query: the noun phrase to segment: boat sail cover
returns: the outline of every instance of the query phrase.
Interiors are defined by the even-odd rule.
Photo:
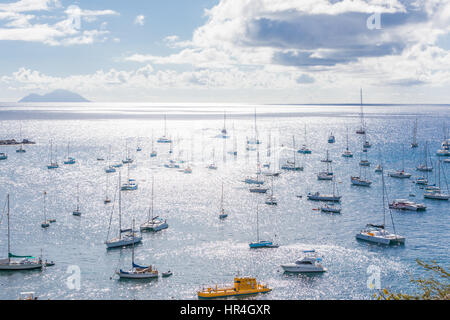
[[[141,266],[137,264],[133,263],[132,262],[132,266],[135,268],[146,269],[150,267],[147,266]]]
[[[15,255],[11,253],[8,254],[9,258],[29,258],[33,259],[36,257],[30,256],[25,256]]]

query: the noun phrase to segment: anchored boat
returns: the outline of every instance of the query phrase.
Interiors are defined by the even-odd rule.
[[[215,287],[211,287],[203,289],[197,292],[198,298],[208,299],[215,298],[220,298],[232,296],[239,296],[255,294],[264,293],[270,292],[271,290],[268,286],[257,282],[256,278],[248,277],[234,277],[234,286],[220,288],[216,285]]]

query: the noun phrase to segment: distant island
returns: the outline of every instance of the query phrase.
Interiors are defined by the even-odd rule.
[[[19,102],[90,102],[80,95],[76,93],[67,90],[59,89],[43,95],[33,93],[26,96],[22,98]]]

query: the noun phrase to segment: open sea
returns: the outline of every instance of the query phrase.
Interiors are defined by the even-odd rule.
[[[254,276],[274,289],[269,293],[245,299],[371,299],[375,291],[367,286],[374,268],[380,271],[380,285],[396,292],[414,293],[416,289],[410,279],[428,275],[417,265],[416,259],[434,260],[448,269],[450,262],[450,202],[423,199],[423,190],[412,182],[423,174],[415,169],[423,160],[426,141],[435,167],[428,179],[435,182],[437,153],[450,125],[450,105],[364,105],[367,138],[373,145],[366,154],[371,164],[366,174],[373,182],[370,188],[351,186],[350,176],[360,174],[359,162],[362,152],[362,136],[354,133],[360,124],[360,105],[139,104],[116,103],[54,104],[28,104],[0,103],[0,139],[25,138],[35,141],[36,145],[25,145],[26,153],[16,153],[17,146],[0,146],[0,152],[8,153],[8,159],[0,162],[0,258],[7,257],[7,223],[4,209],[7,193],[11,198],[11,250],[14,254],[40,256],[55,262],[55,266],[38,271],[0,272],[0,299],[17,299],[22,291],[34,291],[40,299],[197,299],[196,291],[206,286],[232,283],[236,274]],[[137,180],[139,190],[122,192],[122,227],[131,227],[133,217],[137,227],[146,220],[151,200],[152,176],[154,180],[154,214],[168,220],[169,228],[156,233],[144,233],[142,243],[135,247],[135,260],[137,264],[154,266],[161,272],[173,270],[171,277],[147,281],[118,281],[115,270],[131,268],[132,247],[107,251],[104,241],[118,234],[118,173],[105,174],[104,167],[126,158],[127,152],[135,162],[121,168],[122,183],[128,176]],[[384,165],[388,199],[410,199],[428,206],[425,212],[392,211],[396,232],[406,237],[405,246],[386,247],[357,241],[354,236],[368,223],[383,223],[381,176],[373,171],[381,159]],[[256,173],[257,151],[246,151],[246,140],[255,136],[255,109],[261,163],[271,163],[272,169],[294,158],[293,137],[298,150],[305,142],[312,151],[310,155],[296,154],[296,162],[305,167],[303,172],[284,171],[272,181],[278,206],[265,205],[266,196],[249,192],[249,187],[242,180]],[[318,212],[319,203],[306,200],[307,192],[331,193],[332,185],[330,181],[318,181],[316,175],[327,167],[321,160],[325,158],[328,149],[342,206],[341,214],[329,214]],[[285,274],[279,265],[294,262],[307,248],[318,251],[328,272],[314,276]],[[279,248],[251,250],[248,243],[256,240],[256,211],[258,206],[260,239],[277,241]],[[181,169],[163,167],[170,159],[186,161],[194,171],[186,175]],[[450,163],[441,163],[440,185],[446,190],[450,181]],[[44,219],[43,191],[47,192],[47,218],[57,219],[46,230],[39,226]],[[155,143],[164,133],[164,115],[166,115],[167,135],[173,139],[173,153],[169,153],[170,145]],[[412,174],[411,179],[387,178],[387,172],[403,168]],[[60,168],[47,170],[50,157],[50,140]],[[219,219],[222,182],[224,187],[224,207],[229,216],[224,220]],[[354,153],[354,158],[342,158],[348,129],[349,149]],[[76,206],[77,184],[82,214],[79,218],[71,215]],[[77,159],[75,165],[62,165],[69,145],[69,155]],[[418,148],[410,148],[416,119]],[[224,110],[229,139],[220,138],[220,131],[224,125]],[[72,270],[79,270],[79,286],[74,283]],[[106,194],[116,202],[106,205],[102,202]],[[153,139],[158,156],[150,159]],[[334,144],[327,143],[330,132],[337,138]],[[216,163],[218,170],[205,168],[212,162]],[[272,180],[266,176],[266,186],[271,188]],[[237,149],[236,157],[227,152]],[[388,228],[392,228],[388,211]]]

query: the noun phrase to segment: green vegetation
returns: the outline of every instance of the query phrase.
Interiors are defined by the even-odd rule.
[[[432,261],[431,263],[426,263],[418,259],[417,258],[416,262],[428,272],[432,273],[431,277],[422,279],[412,279],[411,282],[416,284],[421,291],[421,293],[416,295],[411,295],[400,293],[393,293],[386,289],[380,290],[378,294],[374,294],[374,298],[378,300],[450,300],[450,297],[449,272],[442,267],[438,265],[436,261]]]

